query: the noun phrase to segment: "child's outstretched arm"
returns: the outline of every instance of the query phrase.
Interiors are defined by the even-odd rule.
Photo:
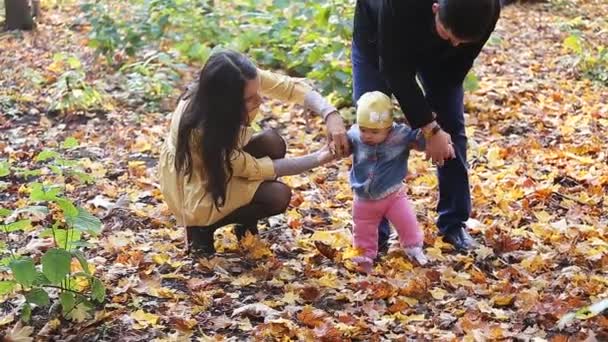
[[[273,161],[274,170],[277,177],[284,176],[296,175],[327,163],[335,159],[328,146],[324,146],[321,150],[304,156],[298,157],[278,159]]]

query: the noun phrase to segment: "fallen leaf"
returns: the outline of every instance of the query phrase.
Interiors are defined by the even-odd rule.
[[[21,321],[18,321],[8,333],[4,338],[6,342],[30,342],[34,340],[31,336],[35,328],[28,326],[23,326]]]
[[[140,309],[135,312],[131,314],[131,318],[133,318],[137,323],[132,326],[136,329],[143,329],[147,328],[151,326],[156,326],[159,320],[159,316],[151,313],[147,313]]]
[[[275,318],[279,316],[279,312],[261,303],[255,303],[253,304],[249,304],[236,309],[232,312],[232,317],[239,315],[244,314],[257,317],[264,317],[265,320],[270,320]]]
[[[305,325],[311,328],[315,328],[320,326],[324,324],[326,315],[323,311],[315,309],[310,306],[305,306],[302,311],[297,314],[297,319]]]

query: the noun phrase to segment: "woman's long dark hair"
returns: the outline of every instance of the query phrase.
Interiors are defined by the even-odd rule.
[[[182,172],[190,180],[193,166],[191,153],[198,153],[202,159],[205,172],[208,179],[206,190],[210,193],[217,208],[221,207],[225,202],[227,185],[232,175],[231,156],[238,143],[240,128],[246,119],[245,91],[246,81],[255,79],[257,75],[256,66],[243,54],[228,49],[214,53],[210,57],[201,71],[198,84],[187,108],[182,115],[179,125],[178,131],[175,164],[176,172]]]

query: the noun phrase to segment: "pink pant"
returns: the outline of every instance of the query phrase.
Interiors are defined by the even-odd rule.
[[[398,191],[385,198],[378,200],[371,200],[355,198],[353,206],[354,234],[354,246],[362,250],[364,256],[374,259],[377,255],[378,241],[378,227],[383,217],[386,217],[392,224],[398,232],[400,243],[402,247],[409,247],[418,245],[422,246],[424,235],[418,224],[415,213],[406,195],[403,191]]]

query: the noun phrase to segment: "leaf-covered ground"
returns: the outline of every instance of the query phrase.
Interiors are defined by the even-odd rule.
[[[90,208],[104,223],[103,235],[88,240],[94,245],[85,253],[108,289],[106,305],[96,308],[96,314],[80,323],[59,319],[49,320],[46,310],[34,309],[32,331],[15,329],[21,295],[5,295],[0,306],[0,330],[56,340],[199,340],[291,339],[332,341],[353,340],[526,340],[537,338],[554,341],[608,340],[608,318],[605,313],[586,319],[575,319],[561,327],[556,323],[565,314],[608,297],[608,136],[608,89],[578,76],[562,44],[573,25],[586,38],[608,47],[608,3],[602,0],[507,6],[494,36],[475,65],[480,88],[466,97],[470,171],[474,211],[468,224],[473,235],[484,246],[468,254],[457,254],[437,237],[434,224],[437,183],[433,166],[417,154],[411,161],[408,188],[425,231],[425,249],[432,262],[426,268],[413,265],[394,246],[368,277],[351,271],[348,263],[351,194],[347,181],[348,159],[305,175],[283,179],[295,188],[289,211],[262,223],[261,239],[248,239],[239,248],[229,228],[218,232],[216,258],[192,260],[184,252],[183,233],[163,204],[155,172],[159,149],[168,128],[171,101],[165,101],[158,112],[125,100],[82,114],[59,115],[47,111],[49,93],[43,85],[57,77],[55,52],[76,53],[86,66],[87,80],[103,80],[111,97],[127,99],[130,91],[109,77],[110,69],[96,62],[94,52],[85,47],[87,27],[78,22],[76,10],[48,11],[36,33],[4,33],[0,35],[0,150],[18,166],[32,167],[34,155],[72,136],[80,141],[80,147],[69,152],[72,158],[85,158],[87,170],[97,181],[87,186],[60,177],[69,197]],[[323,136],[318,119],[306,121],[301,109],[267,101],[262,127],[278,129],[288,142],[291,156],[321,147]],[[0,196],[2,207],[18,208],[27,196],[19,179],[9,178]],[[37,231],[1,237],[11,245],[34,256],[40,254],[32,240]],[[6,271],[0,279],[10,278]]]

